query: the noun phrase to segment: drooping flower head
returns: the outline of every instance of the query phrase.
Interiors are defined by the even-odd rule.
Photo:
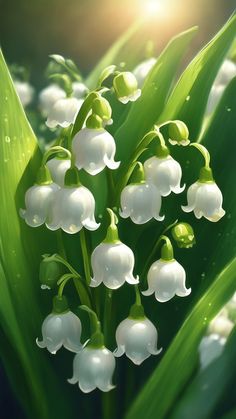
[[[116,333],[117,348],[114,352],[115,357],[119,357],[125,354],[134,364],[139,365],[146,359],[151,355],[158,355],[162,349],[157,350],[157,340],[158,336],[156,328],[150,320],[145,316],[144,311],[142,306],[136,304],[131,307],[129,317],[122,321],[117,328]]]
[[[57,100],[49,111],[47,120],[46,125],[50,128],[55,128],[59,126],[63,128],[67,128],[68,127],[75,122],[76,117],[83,103],[83,99],[78,99],[71,97],[66,98]]]
[[[25,201],[26,209],[20,209],[20,214],[27,224],[32,227],[37,227],[47,222],[50,217],[52,205],[59,187],[58,185],[52,182],[51,176],[49,171],[46,166],[42,166],[38,173],[36,184],[28,189],[25,195]]]
[[[75,384],[78,383],[79,389],[85,393],[89,393],[97,388],[104,392],[107,392],[113,389],[112,378],[115,367],[115,358],[111,351],[104,346],[104,338],[100,328],[100,322],[98,322],[97,317],[93,311],[85,307],[86,311],[90,312],[93,317],[94,314],[97,321],[96,329],[92,335],[91,338],[82,351],[77,354],[76,355],[73,362],[73,377],[67,381],[71,384]],[[81,306],[82,309],[85,306]]]
[[[81,324],[80,320],[74,313],[69,310],[68,304],[66,299],[63,295],[62,297],[56,296],[53,301],[53,309],[52,313],[47,316],[43,323],[42,328],[42,334],[43,338],[41,342],[37,337],[37,345],[41,348],[47,348],[50,353],[55,354],[63,346],[70,351],[74,352],[78,352],[82,350],[82,346],[80,342],[81,332]]]
[[[24,82],[17,80],[15,80],[14,83],[17,93],[23,106],[24,107],[25,107],[31,103],[33,99],[34,93],[34,89],[28,82]]]
[[[155,293],[155,297],[157,301],[162,302],[166,302],[173,298],[176,295],[182,297],[188,296],[191,292],[191,288],[187,289],[185,284],[186,278],[186,274],[184,269],[173,257],[173,248],[170,241],[165,235],[161,238],[167,242],[162,246],[162,251],[161,258],[153,263],[150,268],[147,275],[148,289],[142,292],[142,295],[149,296]]]
[[[87,126],[78,132],[75,136],[72,143],[72,149],[76,159],[76,165],[79,169],[83,169],[91,175],[95,175],[101,172],[106,166],[110,169],[114,170],[119,167],[120,163],[115,161],[114,158],[116,151],[116,146],[114,138],[102,126],[102,119],[91,114],[86,123]],[[95,122],[99,124],[94,127]]]
[[[172,192],[177,194],[181,193],[185,188],[184,184],[181,188],[180,184],[182,176],[182,170],[180,164],[169,155],[163,158],[153,157],[145,161],[144,166],[146,178],[148,182],[150,182],[156,186],[162,196],[168,196]]]
[[[188,206],[182,206],[183,211],[188,212],[193,211],[197,219],[204,217],[212,222],[217,222],[226,214],[222,207],[223,199],[222,194],[219,188],[214,181],[211,169],[209,166],[210,157],[208,152],[205,147],[199,144],[193,143],[191,144],[199,149],[202,154],[204,155],[206,162],[205,166],[201,169],[199,179],[193,184],[189,188],[187,192],[187,196]]]
[[[91,258],[91,262],[93,273],[93,277],[90,284],[91,287],[96,287],[103,283],[107,287],[111,289],[117,289],[127,282],[130,284],[136,284],[139,282],[138,277],[135,278],[133,274],[134,264],[135,263],[133,251],[127,246],[119,240],[118,230],[115,224],[114,213],[109,209],[108,209],[111,216],[111,223],[108,229],[105,240],[96,247],[93,252]]]
[[[52,207],[50,220],[46,224],[50,230],[56,230],[60,228],[68,234],[74,234],[80,231],[84,227],[89,230],[94,231],[101,225],[96,223],[94,214],[95,208],[95,201],[91,192],[85,187],[80,184],[78,174],[78,169],[74,167],[67,171],[65,177],[65,186],[57,191]]]
[[[130,217],[133,222],[137,224],[143,224],[147,222],[153,218],[158,221],[163,221],[164,217],[160,215],[161,203],[161,195],[156,186],[151,183],[144,180],[144,173],[142,165],[140,163],[139,170],[140,175],[141,176],[137,175],[137,182],[129,184],[122,190],[121,195],[120,201],[121,203],[120,216],[124,218]]]
[[[58,100],[67,98],[66,97],[66,92],[60,87],[56,84],[52,84],[41,90],[41,91],[39,95],[39,106],[43,114],[43,115],[47,116],[53,106]]]

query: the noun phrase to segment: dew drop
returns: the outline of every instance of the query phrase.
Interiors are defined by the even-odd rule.
[[[227,108],[227,112],[231,112],[231,108]]]
[[[9,136],[5,136],[5,142],[10,143],[11,140]]]
[[[190,100],[190,96],[189,94],[186,98],[186,101],[189,101]]]

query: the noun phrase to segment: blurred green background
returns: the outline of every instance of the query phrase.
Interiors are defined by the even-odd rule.
[[[227,19],[235,8],[235,0],[123,0],[0,0],[0,42],[8,63],[16,63],[28,66],[31,70],[31,81],[38,86],[45,84],[43,73],[48,60],[48,54],[57,53],[73,58],[79,66],[84,76],[92,68],[99,58],[119,35],[125,31],[135,20],[149,16],[146,20],[145,36],[149,37],[154,40],[157,53],[164,46],[171,36],[194,25],[199,25],[200,30],[194,46],[196,51],[212,36]],[[150,7],[150,1],[152,5],[158,3],[160,10],[152,19],[152,11],[147,15]],[[138,40],[134,47],[138,47]]]

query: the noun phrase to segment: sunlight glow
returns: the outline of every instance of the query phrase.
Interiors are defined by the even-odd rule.
[[[159,0],[150,0],[146,2],[145,1],[145,6],[146,12],[147,14],[152,15],[156,14],[160,12],[162,12],[164,6],[164,2]]]

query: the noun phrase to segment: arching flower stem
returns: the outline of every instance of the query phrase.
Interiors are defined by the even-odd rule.
[[[70,151],[65,148],[61,146],[57,145],[50,148],[44,153],[42,161],[42,165],[45,165],[47,161],[49,158],[50,157],[54,155],[58,155],[58,157],[63,157],[61,158],[67,157],[65,158],[71,159],[71,155]]]
[[[98,318],[96,312],[91,309],[85,305],[81,305],[79,308],[85,311],[89,314],[90,319],[91,331],[91,337],[89,341],[88,346],[94,348],[99,348],[104,347],[104,339],[103,334],[101,331],[101,324]]]
[[[199,181],[204,183],[207,182],[212,182],[214,181],[212,171],[210,167],[210,154],[206,148],[201,144],[197,143],[191,143],[190,146],[192,146],[196,148],[202,155],[205,161],[205,164],[203,168],[201,168],[199,177]]]
[[[82,253],[84,266],[84,270],[86,282],[88,286],[90,285],[91,277],[90,264],[90,260],[87,243],[86,237],[85,230],[86,229],[82,228],[79,234]]]
[[[94,92],[89,93],[85,100],[84,101],[77,115],[73,128],[71,137],[73,140],[73,138],[77,132],[79,132],[82,128],[87,117],[92,107],[92,102],[93,104],[94,99],[99,98],[99,93],[94,91]]]
[[[149,267],[161,243],[162,239],[167,232],[178,223],[178,219],[173,222],[173,223],[166,227],[161,236],[159,236],[151,252],[143,269],[143,271],[141,275],[141,278],[146,278],[146,275]]]

